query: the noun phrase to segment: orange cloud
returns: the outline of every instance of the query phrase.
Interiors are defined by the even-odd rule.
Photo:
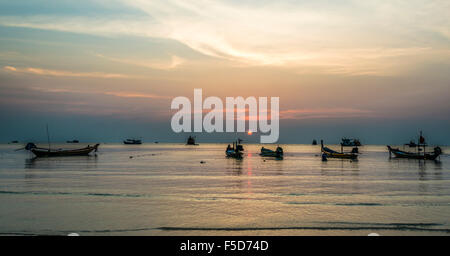
[[[355,109],[351,108],[323,108],[319,109],[292,109],[288,110],[280,111],[280,119],[301,119],[322,118],[337,118],[354,117],[373,116],[373,112],[368,110]]]
[[[153,99],[158,98],[163,99],[170,98],[170,97],[153,94],[136,93],[130,92],[105,92],[104,94],[118,97],[131,98],[151,98]]]

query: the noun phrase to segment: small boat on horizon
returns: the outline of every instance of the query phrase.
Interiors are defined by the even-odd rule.
[[[276,149],[277,150],[271,150],[264,147],[261,148],[261,151],[260,156],[266,157],[270,157],[283,158],[284,153],[282,148],[278,146]]]
[[[142,144],[142,141],[139,139],[127,139],[123,141],[123,144],[130,145],[138,145]]]
[[[240,143],[241,141],[239,138],[238,141],[234,142],[232,148],[229,143],[225,152],[227,157],[235,158],[238,159],[242,159],[243,155],[243,147]]]
[[[349,159],[357,159],[358,155],[357,154],[352,152],[350,153],[343,152],[343,147],[341,147],[341,152],[338,152],[331,149],[327,147],[324,147],[323,142],[323,140],[321,140],[321,147],[322,157],[323,159],[330,158]]]
[[[362,146],[361,141],[360,143],[359,139],[349,139],[344,137],[343,139],[342,137],[342,140],[341,145],[347,147],[349,147],[354,146],[352,147]]]
[[[66,143],[79,143],[79,141],[77,140],[68,140],[70,141],[66,141]]]
[[[200,145],[195,142],[195,136],[189,136],[187,140],[186,145]]]
[[[312,141],[312,145],[317,145],[317,141],[315,139]]]
[[[438,146],[434,147],[432,152],[426,152],[426,147],[428,146],[422,134],[422,131],[420,131],[420,135],[417,144],[412,141],[408,144],[404,144],[415,148],[416,148],[416,152],[410,152],[403,150],[398,149],[400,148],[393,148],[389,145],[387,145],[389,152],[390,158],[392,154],[397,158],[417,159],[428,160],[436,160],[442,153],[442,149]],[[412,143],[414,143],[414,147]]]

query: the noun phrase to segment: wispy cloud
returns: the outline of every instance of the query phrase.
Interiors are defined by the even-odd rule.
[[[135,98],[158,99],[167,99],[172,98],[168,96],[146,93],[137,92],[133,92],[127,91],[129,92],[119,91],[111,91],[105,92],[93,90],[86,91],[62,88],[52,88],[36,87],[32,87],[29,89],[36,91],[50,93],[64,93],[77,94],[104,95],[117,97],[124,98]]]
[[[45,76],[68,77],[78,77],[101,78],[130,78],[130,76],[123,74],[112,73],[94,72],[77,72],[58,70],[46,69],[30,67],[22,68],[18,68],[11,66],[4,66],[3,68],[5,71],[30,74]]]
[[[111,57],[100,54],[94,54],[98,57],[111,61],[125,64],[130,65],[138,66],[152,69],[167,70],[175,69],[176,68],[180,65],[184,63],[185,61],[184,59],[175,55],[172,55],[169,61],[157,60],[149,60],[147,61],[135,59],[128,59]]]
[[[153,94],[140,93],[130,92],[106,92],[103,94],[108,95],[110,95],[118,97],[127,98],[138,98],[157,99],[168,99],[172,97]]]
[[[450,1],[440,0],[427,2],[417,1],[395,1],[383,2],[372,0],[362,1],[348,0],[338,4],[327,1],[283,2],[255,3],[251,5],[232,1],[156,0],[151,1],[137,0],[121,0],[124,5],[138,10],[148,15],[135,18],[120,15],[92,17],[51,15],[43,16],[19,16],[0,17],[0,25],[45,29],[108,36],[125,35],[171,39],[182,43],[202,54],[226,60],[239,65],[273,65],[294,69],[297,73],[314,72],[349,75],[361,74],[380,75],[393,73],[411,64],[411,57],[419,55],[444,54],[448,57],[448,45],[450,21],[446,12],[450,7]],[[112,61],[159,69],[172,69],[184,62],[175,55],[170,62],[155,63],[131,59],[124,59],[98,55]],[[425,38],[418,39],[417,35],[429,35]]]
[[[318,109],[294,109],[284,110],[280,111],[280,119],[303,119],[326,118],[341,118],[360,117],[364,117],[373,116],[374,114],[372,111],[359,109],[349,108],[320,108]]]

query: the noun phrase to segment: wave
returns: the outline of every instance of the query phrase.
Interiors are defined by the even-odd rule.
[[[411,225],[379,226],[375,225],[373,226],[302,226],[280,227],[159,227],[158,229],[166,231],[261,231],[268,230],[266,231],[275,230],[319,230],[323,231],[332,230],[347,230],[351,231],[360,230],[367,230],[371,231],[376,230],[384,230],[407,231],[416,231],[439,232],[450,233],[450,229],[442,228],[431,228],[423,227],[419,225]]]
[[[70,195],[85,196],[89,196],[110,197],[150,197],[150,195],[138,194],[124,194],[104,193],[91,193],[63,192],[57,192],[37,191],[0,191],[0,194],[9,194],[30,195]]]
[[[59,231],[45,230],[41,230],[40,232],[32,231],[22,231],[0,232],[0,235],[25,235],[29,236],[46,235],[66,235],[72,233],[77,233],[81,235],[89,233],[119,233],[136,232],[156,230],[167,231],[231,231],[266,231],[289,230],[316,230],[321,231],[340,230],[355,231],[359,230],[376,231],[388,230],[395,231],[407,231],[430,232],[450,233],[450,228],[438,228],[435,226],[442,226],[442,224],[436,223],[375,223],[353,222],[326,222],[322,224],[335,225],[333,226],[296,226],[274,227],[172,227],[168,226],[162,227],[146,227],[140,228],[108,229],[86,230],[63,230]]]

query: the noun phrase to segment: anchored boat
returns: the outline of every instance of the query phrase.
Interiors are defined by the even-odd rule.
[[[358,155],[355,153],[344,153],[341,146],[341,152],[338,152],[331,149],[327,147],[324,147],[323,142],[323,140],[321,140],[321,148],[322,156],[325,158],[331,158],[350,159],[357,159]]]
[[[230,157],[240,159],[243,157],[243,146],[240,144],[241,140],[236,141],[238,142],[233,142],[233,146],[228,145],[226,150],[225,152],[227,157]]]
[[[142,141],[139,139],[127,139],[123,141],[124,144],[129,145],[138,145],[142,144]]]
[[[282,148],[278,146],[275,151],[262,147],[261,150],[260,156],[269,157],[271,157],[282,158],[284,153]]]
[[[341,145],[344,146],[348,147],[353,146],[353,147],[357,146],[361,146],[361,141],[360,143],[359,139],[349,139],[344,137],[343,139],[342,137],[342,140]]]
[[[387,145],[387,147],[389,151],[390,157],[392,154],[397,158],[420,159],[427,160],[436,160],[442,153],[442,149],[439,147],[434,147],[432,152],[426,152],[426,147],[428,146],[426,143],[425,139],[422,135],[422,131],[421,130],[420,135],[417,144],[412,141],[408,144],[405,144],[409,146],[407,147],[412,147],[416,148],[416,152],[410,152],[402,150],[398,148],[393,148],[389,145]]]
[[[25,147],[24,149],[31,151],[32,153],[38,157],[52,157],[73,156],[78,156],[89,155],[92,151],[97,152],[99,144],[95,144],[94,146],[87,145],[89,146],[83,148],[77,149],[58,149],[42,148],[38,147],[33,143],[28,143]]]
[[[186,145],[198,145],[195,141],[195,137],[193,136],[189,136],[189,139],[188,137]]]

